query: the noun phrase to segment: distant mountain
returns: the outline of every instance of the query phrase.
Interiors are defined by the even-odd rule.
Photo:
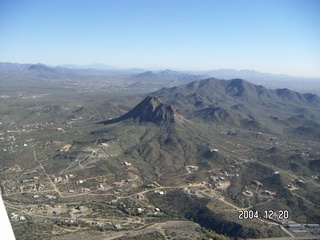
[[[10,72],[14,72],[18,74],[21,72],[27,73],[28,74],[32,74],[30,73],[35,72],[39,73],[40,72],[45,73],[47,72],[48,74],[56,72],[57,73],[59,68],[54,68],[40,63],[34,64],[27,64],[9,63],[0,63],[0,72],[4,74]]]
[[[205,78],[205,75],[196,75],[188,73],[180,72],[167,69],[167,70],[156,72],[149,71],[134,75],[129,79],[135,82],[128,87],[133,88],[157,88],[159,89],[163,87],[170,87],[179,85],[198,80]]]
[[[233,79],[237,78],[244,79],[256,84],[262,85],[269,88],[273,89],[280,88],[290,88],[296,91],[303,92],[310,92],[320,94],[320,78],[299,77],[282,74],[276,74],[264,73],[252,70],[239,70],[239,71],[232,69],[219,69],[217,70],[206,71],[200,72],[195,72],[195,74],[203,74],[215,78],[228,80],[229,79]]]
[[[0,71],[1,73],[6,72],[15,71],[19,71],[24,70],[30,67],[32,65],[30,64],[21,64],[15,63],[3,62],[5,63],[0,63]]]
[[[224,79],[230,79],[239,78],[248,80],[255,83],[265,83],[269,81],[274,82],[272,81],[290,82],[294,81],[311,80],[316,80],[316,79],[304,77],[298,77],[282,74],[277,74],[263,73],[258,71],[252,70],[244,70],[224,69],[220,69],[216,70],[212,70],[200,73],[205,74],[215,78]]]
[[[7,87],[12,86],[16,86],[32,88],[36,89],[37,88],[49,87],[53,90],[53,87],[73,89],[79,90],[79,86],[81,85],[84,91],[91,91],[95,88],[101,90],[104,85],[104,91],[110,90],[112,85],[118,88],[124,87],[133,82],[128,80],[129,75],[130,76],[137,73],[137,70],[110,70],[88,69],[72,69],[59,66],[57,67],[53,67],[39,63],[37,64],[28,64],[6,63],[0,63],[0,83]],[[82,83],[79,85],[74,82]],[[94,82],[94,86],[91,84]]]
[[[40,87],[44,87],[53,86],[52,84],[59,84],[59,81],[67,78],[65,73],[57,69],[40,63],[36,64],[28,64],[6,63],[0,63],[0,83],[7,87],[10,86],[15,86],[33,88],[35,89]]]
[[[284,75],[277,75],[266,73],[262,73],[257,71],[251,70],[239,70],[239,71],[232,69],[219,69],[217,70],[211,70],[205,73],[213,77],[223,79],[229,79],[238,78],[251,80],[254,79],[259,79],[263,80],[267,79],[271,77],[277,78],[286,76]]]
[[[43,72],[49,72],[53,73],[55,70],[54,68],[47,66],[43,64],[37,63],[39,64],[34,64],[30,65],[27,69],[32,71]]]
[[[147,80],[151,80],[155,78],[158,78],[158,75],[157,74],[152,72],[153,71],[149,71],[141,73],[135,75],[130,78],[135,79],[139,79],[139,80],[143,79]]]
[[[98,63],[92,63],[94,64],[84,65],[68,64],[59,65],[59,67],[67,68],[72,69],[88,69],[105,70],[113,70],[117,69],[116,67],[104,64]]]
[[[284,75],[277,75],[259,72],[251,70],[244,70],[238,71],[230,69],[224,69],[201,72],[187,72],[173,71],[168,69],[160,71],[146,71],[142,69],[118,69],[111,66],[100,64],[82,65],[84,66],[74,65],[63,65],[55,67],[42,64],[33,64],[0,63],[0,73],[4,79],[11,78],[10,82],[24,78],[29,78],[30,83],[37,83],[41,84],[43,80],[53,83],[60,80],[71,81],[85,80],[85,81],[98,78],[103,82],[107,76],[113,79],[121,80],[121,86],[125,87],[131,90],[155,91],[164,87],[172,87],[181,85],[195,81],[205,79],[212,77],[219,79],[244,79],[256,84],[265,86],[271,89],[284,88],[289,88],[299,92],[320,94],[320,83],[319,79],[303,78],[295,77]],[[314,101],[312,94],[309,101]]]

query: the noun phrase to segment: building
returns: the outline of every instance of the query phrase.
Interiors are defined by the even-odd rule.
[[[306,227],[314,230],[320,230],[320,224],[306,224]]]
[[[92,189],[86,188],[82,188],[82,192],[90,192],[91,190]]]
[[[60,215],[60,211],[54,210],[53,213],[55,215]]]
[[[304,227],[300,224],[288,224],[286,227],[291,230],[302,230],[303,228]]]
[[[132,164],[126,161],[122,163],[124,164],[123,165],[128,167],[132,165]]]

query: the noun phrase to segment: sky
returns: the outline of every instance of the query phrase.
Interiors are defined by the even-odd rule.
[[[308,77],[320,77],[320,0],[176,0],[19,0],[0,0],[0,62],[33,63],[40,63],[51,65],[71,64],[84,65],[95,63],[101,63],[120,68],[169,69],[192,71],[198,70],[229,69],[241,70],[246,69],[269,73]]]

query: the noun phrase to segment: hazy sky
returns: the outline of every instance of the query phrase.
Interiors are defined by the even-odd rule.
[[[79,0],[0,0],[0,62],[41,63],[52,65],[65,64],[79,64],[102,63],[122,68],[167,68],[185,70],[209,70],[222,68],[243,69],[251,69],[263,72],[287,74],[301,76],[320,77],[320,1],[302,0],[298,1],[266,0],[219,1],[214,0]]]

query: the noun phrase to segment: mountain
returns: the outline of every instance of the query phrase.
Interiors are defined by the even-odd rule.
[[[114,88],[123,88],[129,84],[134,83],[127,78],[140,70],[117,70],[95,69],[72,69],[60,66],[54,67],[38,63],[39,64],[28,64],[6,63],[0,63],[0,81],[1,87],[10,88],[18,86],[33,89],[38,92],[40,92],[44,89],[52,89],[57,88],[72,91],[72,90],[89,92],[94,90],[103,91],[113,91]]]
[[[13,71],[19,71],[24,70],[30,67],[32,65],[30,64],[20,64],[16,63],[2,62],[4,63],[0,63],[0,71],[1,73]]]
[[[143,79],[152,80],[153,78],[157,78],[158,76],[157,74],[152,72],[153,71],[145,71],[147,72],[140,73],[133,76],[131,77],[134,79]]]
[[[135,122],[142,123],[150,122],[167,126],[171,123],[183,118],[192,119],[209,123],[235,127],[253,131],[258,131],[272,133],[280,133],[286,135],[291,135],[307,139],[319,140],[318,127],[320,124],[320,114],[318,110],[320,106],[320,99],[318,95],[307,93],[303,94],[287,89],[278,89],[274,90],[268,89],[260,85],[256,85],[242,79],[222,80],[210,78],[170,88],[164,88],[156,92],[152,93],[152,97],[148,96],[132,110],[118,118],[105,121],[103,123],[107,124],[121,121],[131,119]],[[153,72],[145,72],[143,76],[156,76]]]
[[[39,64],[34,64],[28,67],[28,70],[41,71],[54,71],[54,69],[50,67],[43,64],[37,63]]]
[[[94,64],[84,65],[68,64],[59,65],[59,67],[61,67],[71,69],[88,69],[105,70],[113,70],[117,69],[116,67],[100,63],[92,63]]]
[[[308,92],[315,93],[320,95],[319,85],[319,78],[301,77],[285,75],[286,74],[276,74],[264,73],[252,70],[245,70],[223,69],[217,69],[219,70],[214,70],[202,72],[195,72],[195,74],[202,74],[206,75],[210,77],[221,79],[233,79],[237,78],[244,79],[256,84],[262,85],[271,89],[281,88],[285,88],[289,87],[293,90],[306,93]]]
[[[170,87],[179,85],[198,80],[205,78],[205,76],[203,75],[196,75],[182,72],[174,71],[167,69],[168,70],[160,71],[156,72],[148,71],[134,75],[129,79],[135,82],[128,87],[133,88],[157,88],[159,89],[163,87]]]
[[[245,70],[223,69],[219,69],[217,70],[212,70],[205,72],[199,72],[197,73],[204,74],[209,75],[209,76],[221,79],[232,79],[237,78],[246,79],[253,83],[266,85],[264,84],[266,84],[270,86],[276,84],[276,82],[279,82],[279,84],[288,86],[289,83],[297,82],[295,83],[302,82],[316,81],[320,80],[316,78],[298,77],[282,74],[277,74],[263,73],[258,71],[252,70]]]
[[[295,104],[297,103],[305,105],[312,104],[318,105],[320,99],[318,95],[307,93],[303,94],[287,89],[278,89],[274,90],[268,89],[260,85],[256,85],[242,79],[222,80],[211,78],[193,82],[188,84],[171,88],[164,88],[159,91],[155,92],[155,95],[165,96],[168,101],[173,101],[188,97],[195,96],[199,96],[203,102],[205,97],[211,104],[215,101],[226,102],[231,99],[235,99],[249,102],[256,101],[267,104],[271,102],[278,103]]]
[[[135,122],[137,122],[140,124],[151,122],[160,125],[169,126],[171,123],[183,121],[183,117],[180,113],[174,106],[162,103],[160,99],[156,97],[152,97],[148,96],[141,102],[137,105],[129,112],[117,118],[101,122],[102,123],[107,124],[114,123],[130,119]]]
[[[317,109],[320,107],[320,99],[318,95],[307,93],[303,94],[287,89],[278,89],[274,90],[268,89],[260,85],[256,85],[242,79],[224,80],[220,80],[212,78],[193,82],[187,84],[171,88],[164,88],[151,94],[162,99],[166,103],[175,105],[187,118],[195,118],[222,124],[226,126],[232,123],[234,126],[247,129],[264,131],[269,132],[280,132],[284,134],[294,133],[296,135],[310,137],[311,135],[316,139],[320,138],[315,134],[311,134],[312,130],[316,133],[317,126],[320,122],[320,116]],[[297,121],[289,120],[294,118],[298,112],[304,111],[304,116]],[[310,129],[304,132],[300,129],[306,129]],[[275,119],[279,120],[276,124]]]
[[[205,73],[213,77],[223,79],[229,79],[238,78],[251,80],[255,80],[260,79],[264,81],[266,80],[283,78],[285,77],[289,78],[289,76],[283,75],[277,75],[266,73],[262,73],[257,71],[251,70],[243,70],[225,69],[220,69],[216,70],[211,70]]]

